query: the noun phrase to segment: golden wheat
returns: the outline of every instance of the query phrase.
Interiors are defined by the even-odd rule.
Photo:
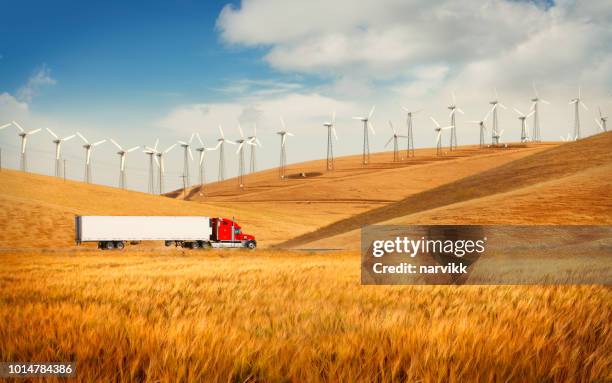
[[[470,381],[604,381],[612,379],[610,319],[612,312],[612,292],[603,286],[520,287],[440,286],[360,286],[359,281],[359,255],[354,253],[314,254],[262,251],[153,252],[149,251],[114,253],[84,251],[71,254],[47,254],[28,252],[0,255],[0,356],[3,361],[77,361],[77,381],[298,381],[421,381],[425,382]]]

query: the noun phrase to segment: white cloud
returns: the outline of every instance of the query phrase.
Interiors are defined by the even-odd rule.
[[[51,70],[45,65],[43,65],[33,73],[28,80],[23,86],[18,89],[17,93],[17,97],[20,101],[28,103],[32,101],[33,97],[37,96],[42,87],[56,84],[57,81],[51,77]]]

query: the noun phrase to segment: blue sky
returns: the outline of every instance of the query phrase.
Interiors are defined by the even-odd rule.
[[[163,148],[198,131],[209,146],[214,145],[221,123],[230,137],[236,139],[239,121],[247,131],[257,121],[263,144],[259,168],[276,166],[278,153],[276,132],[281,114],[300,142],[289,149],[289,163],[323,157],[326,149],[321,124],[336,110],[340,140],[335,151],[340,154],[358,154],[361,138],[351,116],[364,114],[376,104],[375,124],[378,134],[372,141],[372,150],[381,151],[390,133],[388,120],[401,127],[405,117],[399,105],[425,109],[416,134],[418,147],[434,146],[430,115],[444,122],[451,91],[456,93],[460,105],[467,113],[458,120],[459,144],[478,142],[478,133],[467,121],[483,117],[496,87],[507,105],[527,111],[535,80],[542,95],[553,103],[542,111],[544,138],[557,139],[571,130],[572,115],[567,103],[581,85],[589,111],[584,113],[585,132],[596,133],[593,121],[597,107],[610,110],[612,51],[612,8],[607,1],[522,2],[501,0],[431,1],[421,0],[311,1],[251,0],[246,2],[208,1],[87,2],[67,1],[33,1],[3,2],[0,29],[0,125],[16,118],[27,128],[50,127],[65,135],[78,130],[93,139],[112,137],[127,146],[150,144],[159,136]],[[104,144],[96,155],[97,182],[114,185],[117,181],[115,148]],[[39,154],[32,171],[51,173],[49,135],[32,136],[31,149]],[[0,145],[4,150],[3,163],[16,168],[18,161],[14,131],[0,130]],[[133,188],[146,188],[146,157],[134,155],[128,162]],[[78,141],[65,146],[65,157],[71,161],[69,177],[81,179],[82,152]],[[176,151],[168,159],[168,189],[178,187],[182,156]],[[503,125],[509,127],[507,140],[518,139],[516,116],[510,111],[499,116]],[[236,174],[235,156],[228,154],[228,175]],[[209,178],[215,179],[216,159],[211,155]]]

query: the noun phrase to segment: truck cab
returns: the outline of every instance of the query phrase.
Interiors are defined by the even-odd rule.
[[[250,248],[255,248],[256,244],[255,237],[252,235],[243,233],[240,225],[231,219],[218,217],[220,218],[211,218],[212,232],[212,238],[221,243],[223,242],[232,243],[241,243]]]

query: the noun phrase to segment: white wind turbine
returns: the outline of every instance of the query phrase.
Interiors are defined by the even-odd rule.
[[[445,130],[452,129],[452,126],[441,127],[439,123],[432,117],[430,117],[430,118],[435,125],[434,131],[437,132],[436,140],[437,154],[438,156],[442,155],[442,132]]]
[[[84,181],[87,183],[91,183],[91,155],[93,148],[102,144],[107,141],[105,139],[98,141],[94,143],[90,143],[80,132],[76,132],[77,136],[85,143],[83,147],[85,150],[85,170]]]
[[[399,151],[398,140],[400,137],[403,138],[407,138],[407,136],[399,135],[395,128],[394,127],[391,121],[389,121],[389,125],[393,132],[393,134],[391,137],[384,146],[386,148],[393,140],[393,146],[394,150],[393,155],[393,160],[394,162],[398,162],[400,160],[399,155]]]
[[[413,127],[413,117],[418,113],[422,111],[421,109],[414,111],[409,110],[407,107],[402,106],[402,108],[407,114],[406,125],[407,123],[407,148],[406,153],[407,157],[413,156],[415,155],[414,150]]]
[[[492,138],[492,145],[498,145],[501,134],[498,134],[499,130],[498,117],[498,111],[497,113],[498,105],[504,109],[508,108],[500,102],[499,99],[497,90],[495,87],[495,99],[489,102],[492,106],[491,112],[493,113],[492,118],[493,119],[492,124],[492,132],[491,130]]]
[[[163,194],[164,190],[164,178],[165,170],[164,161],[165,155],[175,148],[177,144],[176,143],[162,151],[158,151],[157,149],[149,147],[144,148],[149,152],[153,152],[157,158],[156,159],[159,168],[158,181],[159,194]]]
[[[120,157],[119,188],[123,189],[127,188],[126,178],[125,163],[127,154],[136,150],[140,148],[140,146],[136,146],[129,149],[125,150],[114,140],[111,137],[110,141],[120,150],[117,153]]]
[[[486,122],[491,112],[490,110],[484,117],[482,120],[477,120],[467,121],[470,123],[478,124],[480,132],[480,140],[479,145],[482,149],[485,145],[485,134],[487,129],[486,126]]]
[[[235,143],[225,138],[223,130],[221,125],[219,125],[219,129],[221,136],[218,140],[219,156],[219,163],[218,180],[221,181],[225,179],[224,174],[225,176],[225,163],[224,159],[225,157],[224,152],[225,142],[235,146]]]
[[[258,124],[254,123],[253,128],[253,135],[248,137],[249,140],[255,144],[250,146],[250,173],[254,173],[257,169],[256,164],[256,150],[257,146],[262,147],[261,143],[257,137],[257,125]]]
[[[207,154],[209,151],[213,151],[217,149],[221,144],[221,142],[218,142],[217,146],[213,148],[209,148],[205,147],[204,143],[198,133],[195,134],[201,146],[195,149],[199,154],[199,160],[198,164],[199,168],[199,181],[201,191],[206,181],[206,164]]]
[[[332,116],[330,122],[326,122],[322,125],[327,128],[327,154],[326,167],[327,171],[334,170],[334,164],[333,145],[332,134],[337,142],[338,138],[336,133],[335,124],[335,111],[333,111]]]
[[[539,104],[540,102],[544,104],[550,105],[550,102],[540,98],[534,81],[532,85],[534,92],[535,97],[531,99],[532,103],[531,109],[534,113],[533,124],[533,133],[532,140],[536,142],[540,142],[541,140],[540,130],[539,111]]]
[[[55,176],[60,178],[61,174],[61,144],[75,137],[74,134],[63,138],[59,138],[55,132],[48,128],[46,128],[47,132],[55,139],[52,141],[55,145]]]
[[[599,128],[602,132],[607,132],[607,116],[603,116],[602,113],[600,106],[599,109],[599,122],[596,118],[595,121]]]
[[[149,158],[149,162],[148,185],[148,192],[154,195],[155,191],[155,174],[153,162],[155,159],[155,161],[159,167],[159,164],[156,156],[158,143],[159,143],[159,139],[156,139],[154,146],[152,148],[145,146],[143,153],[147,154]]]
[[[190,186],[190,174],[189,176],[190,161],[193,161],[193,156],[191,150],[191,144],[195,136],[195,133],[192,133],[188,142],[182,141],[178,141],[178,144],[183,148],[184,152],[184,166],[183,173],[185,184],[186,186]]]
[[[522,112],[516,108],[513,108],[516,113],[517,113],[519,117],[517,118],[520,120],[521,124],[521,141],[522,143],[526,142],[530,139],[529,138],[527,130],[527,123],[526,119],[535,113],[534,109],[529,113],[526,115]]]
[[[579,114],[580,108],[579,109],[580,104],[585,110],[588,110],[587,106],[583,103],[581,96],[581,90],[579,86],[578,93],[578,97],[571,100],[568,104],[574,104],[574,112],[575,116],[574,125],[574,139],[577,140],[581,138],[580,118]]]
[[[450,111],[449,118],[450,116],[450,126],[452,126],[451,133],[450,143],[449,147],[451,151],[457,147],[456,121],[456,115],[455,117],[456,112],[460,112],[461,114],[465,114],[462,109],[457,106],[456,103],[455,93],[452,91],[452,104],[447,107]]]
[[[26,157],[27,141],[28,137],[41,131],[40,128],[32,130],[26,132],[16,121],[12,121],[13,125],[18,128],[19,131],[18,136],[21,137],[20,165],[21,171],[27,171],[27,155]]]
[[[235,142],[238,146],[236,153],[239,157],[239,168],[238,175],[239,187],[242,188],[244,187],[244,152],[245,144],[254,146],[257,145],[253,143],[254,139],[253,138],[249,139],[245,139],[244,133],[239,123],[238,128],[240,136],[240,139]]]
[[[280,179],[284,179],[286,175],[286,136],[294,136],[294,134],[287,131],[284,121],[282,117],[280,117],[281,126],[283,130],[277,132],[280,136],[280,158],[279,173]]]
[[[364,133],[363,134],[363,147],[362,164],[365,165],[369,164],[370,152],[368,132],[368,127],[375,136],[375,131],[373,126],[370,120],[371,119],[375,109],[375,106],[373,106],[370,111],[367,117],[353,117],[354,120],[359,120],[363,122]]]

